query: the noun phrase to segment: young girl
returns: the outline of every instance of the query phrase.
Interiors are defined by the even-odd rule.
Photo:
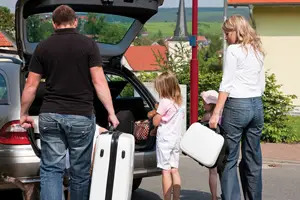
[[[201,122],[209,122],[210,119],[213,113],[215,106],[217,102],[218,96],[218,92],[217,92],[214,90],[208,90],[210,91],[205,91],[200,94],[201,98],[202,97],[205,113],[202,119],[201,118]],[[209,184],[212,197],[212,200],[217,200],[217,176],[218,178],[217,172],[217,168],[212,168],[214,169],[209,169]]]
[[[156,149],[157,157],[157,167],[162,169],[162,183],[164,200],[170,200],[173,193],[173,200],[179,200],[180,197],[181,181],[180,175],[178,169],[179,162],[180,142],[182,133],[181,133],[184,116],[184,111],[182,107],[182,98],[180,89],[178,81],[173,73],[169,72],[165,72],[159,75],[155,81],[155,88],[159,95],[160,99],[157,111],[153,113],[153,125],[158,126],[157,135]]]

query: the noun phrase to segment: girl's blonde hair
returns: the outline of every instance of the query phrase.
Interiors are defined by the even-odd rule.
[[[266,55],[265,54],[262,48],[262,44],[261,40],[254,29],[253,29],[249,23],[243,16],[237,15],[232,15],[234,16],[229,17],[223,24],[222,28],[225,33],[235,31],[237,36],[237,44],[241,44],[244,48],[248,44],[249,44],[253,47],[256,52],[260,52],[262,55]]]
[[[178,81],[176,77],[172,72],[168,71],[166,72],[164,72],[158,76],[155,80],[155,88],[161,98],[165,98],[172,99],[176,104],[181,105],[182,103],[182,99],[181,92]]]

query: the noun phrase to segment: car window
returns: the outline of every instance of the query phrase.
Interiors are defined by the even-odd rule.
[[[108,14],[94,13],[78,12],[76,13],[78,20],[78,25],[77,29],[80,33],[92,38],[96,41],[100,43],[115,44],[119,43],[125,35],[135,19],[122,16]],[[47,38],[54,32],[52,24],[52,13],[43,13],[29,16],[26,20],[27,40],[31,43],[36,43],[41,41]]]
[[[1,73],[0,75],[0,104],[7,104],[8,102],[8,93],[7,89],[8,90],[5,78],[4,77]]]
[[[126,79],[122,77],[117,75],[113,75],[107,74],[107,79],[110,86],[111,91],[114,90],[118,90],[118,93],[117,98],[123,98],[130,97],[134,97],[136,93],[138,92],[134,91],[134,88],[131,83],[129,83]]]
[[[110,88],[112,95],[113,98],[119,98],[117,99],[126,98],[138,98],[142,99],[143,103],[145,109],[150,109],[150,107],[147,101],[140,95],[139,91],[135,89],[134,85],[128,81],[128,80],[121,76],[112,74],[106,74],[107,79],[108,83],[110,86]],[[117,93],[118,95],[117,96],[113,93]]]

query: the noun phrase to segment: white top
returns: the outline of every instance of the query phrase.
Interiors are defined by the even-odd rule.
[[[179,106],[171,100],[169,99],[164,98],[160,100],[159,105],[157,111],[162,117],[161,123],[158,127],[157,134],[158,141],[164,141],[172,146],[173,145],[181,138],[182,132],[181,134],[182,128],[182,121],[184,118],[184,112],[183,107]]]
[[[246,98],[257,97],[262,96],[265,89],[265,76],[263,64],[264,63],[263,59],[265,59],[261,53],[257,52],[249,45],[246,46],[247,50],[239,44],[234,44],[227,47],[226,51],[225,60],[223,71],[223,75],[221,84],[219,90],[220,91],[229,93],[229,97],[238,98]]]

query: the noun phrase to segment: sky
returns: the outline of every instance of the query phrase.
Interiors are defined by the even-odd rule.
[[[223,0],[198,0],[199,4],[198,2],[199,7],[222,7],[223,5]],[[12,11],[16,10],[15,9],[15,4],[17,0],[0,0],[0,6],[3,6],[7,7]],[[179,3],[179,0],[165,0],[163,6],[161,6],[165,8],[168,7],[178,7]],[[185,6],[187,7],[191,7],[192,5],[192,1],[194,0],[185,0]]]

